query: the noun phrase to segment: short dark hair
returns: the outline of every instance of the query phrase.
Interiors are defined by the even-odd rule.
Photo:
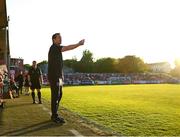
[[[55,39],[59,34],[60,36],[60,33],[56,33],[52,35],[52,40]]]
[[[32,63],[37,63],[34,59]]]

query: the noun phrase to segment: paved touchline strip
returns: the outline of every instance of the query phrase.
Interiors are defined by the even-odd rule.
[[[70,129],[69,131],[76,136],[83,137],[85,137],[83,135],[78,132],[78,131],[74,129]],[[45,112],[46,110],[51,117],[51,113],[48,108],[47,108],[43,105],[41,105],[42,108]]]
[[[48,109],[43,106],[42,105],[42,109],[45,111],[48,111]]]
[[[47,108],[43,105],[42,104],[42,108],[45,112],[46,110],[51,117],[51,112],[47,109],[49,108]]]
[[[48,113],[51,117],[51,113],[48,108],[47,108],[43,105],[41,103],[40,108],[41,106],[43,110],[48,112]]]

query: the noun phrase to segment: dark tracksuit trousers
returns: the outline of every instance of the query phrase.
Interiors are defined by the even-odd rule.
[[[51,108],[52,116],[50,117],[54,118],[58,117],[58,112],[57,114],[58,110],[59,104],[62,97],[62,86],[60,86],[59,81],[50,81],[51,93]]]

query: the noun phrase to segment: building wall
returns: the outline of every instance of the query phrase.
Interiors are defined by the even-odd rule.
[[[9,69],[10,57],[9,42],[8,27],[8,21],[6,7],[6,0],[0,0],[0,65],[6,65]]]
[[[9,57],[8,50],[8,43],[7,34],[7,30],[4,28],[0,30],[0,64],[3,65],[1,64],[6,64],[7,66],[8,62],[8,58],[9,60],[8,55]]]
[[[4,28],[4,27],[8,26],[7,16],[6,5],[6,0],[0,0],[0,28]]]
[[[155,72],[160,73],[169,73],[171,71],[171,67],[169,63],[167,62],[159,62],[161,63],[156,63],[148,64],[150,68],[151,71],[157,73]]]

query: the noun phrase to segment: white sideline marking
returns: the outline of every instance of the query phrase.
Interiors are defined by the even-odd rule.
[[[80,134],[77,130],[73,129],[70,129],[72,130],[68,130],[76,136],[83,137],[84,137],[84,136]]]

